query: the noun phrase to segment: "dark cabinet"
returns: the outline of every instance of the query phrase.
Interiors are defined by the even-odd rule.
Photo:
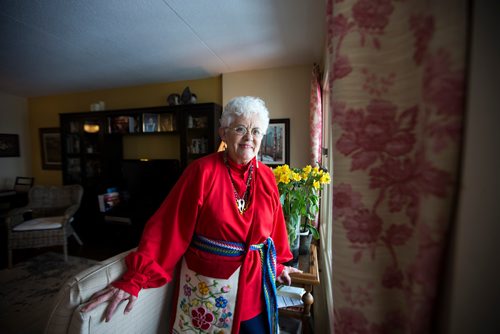
[[[112,186],[116,178],[120,173],[119,169],[123,158],[123,136],[154,136],[165,135],[178,137],[180,155],[178,157],[182,169],[195,159],[216,151],[219,144],[218,130],[221,107],[213,103],[198,104],[102,111],[96,112],[72,113],[60,114],[60,121],[62,145],[63,184],[79,183],[86,187],[105,186]]]
[[[95,237],[96,224],[102,224],[103,216],[99,207],[98,195],[105,193],[110,188],[116,188],[125,195],[123,199],[129,203],[125,205],[127,214],[136,225],[134,235],[139,236],[146,219],[152,214],[176,181],[183,169],[193,160],[216,151],[220,143],[218,132],[219,121],[221,114],[221,107],[213,103],[183,105],[60,114],[63,184],[80,184],[85,188],[80,221],[85,221],[84,228],[89,231],[88,235]],[[160,158],[156,157],[148,160],[148,146],[163,145],[178,146],[168,152],[177,152],[175,157]],[[134,150],[144,150],[145,154],[138,152],[142,159],[124,159],[124,152],[127,144],[139,138],[141,145],[134,146]]]
[[[220,142],[218,133],[219,121],[221,114],[221,107],[213,108],[213,112],[208,112],[201,104],[201,108],[191,108],[180,111],[179,118],[181,129],[180,145],[181,147],[181,161],[184,167],[194,160],[217,150]]]
[[[108,162],[113,159],[119,159],[121,156],[121,146],[108,140],[105,135],[105,119],[102,115],[92,114],[60,114],[61,136],[63,184],[72,184],[77,183],[89,187],[94,187],[101,183],[106,176],[110,174]]]

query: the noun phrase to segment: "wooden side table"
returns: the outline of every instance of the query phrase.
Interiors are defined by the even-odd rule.
[[[292,286],[304,287],[305,292],[302,298],[304,304],[303,307],[279,308],[279,315],[301,319],[303,332],[308,333],[312,330],[310,329],[311,321],[311,309],[314,299],[312,292],[313,286],[320,285],[317,255],[317,246],[312,243],[309,255],[301,255],[299,258],[299,267],[304,273],[295,273],[290,275],[292,280]]]

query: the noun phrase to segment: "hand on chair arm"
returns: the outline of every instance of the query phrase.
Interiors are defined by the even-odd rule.
[[[121,302],[129,300],[125,308],[124,313],[126,314],[130,312],[133,308],[134,304],[138,297],[132,295],[122,290],[117,288],[110,285],[106,288],[94,294],[91,298],[81,310],[83,313],[90,311],[95,308],[102,303],[109,302],[104,314],[106,323],[110,321],[118,306]]]

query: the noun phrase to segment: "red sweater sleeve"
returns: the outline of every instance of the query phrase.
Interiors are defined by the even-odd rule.
[[[144,229],[137,251],[130,253],[126,259],[128,270],[120,280],[113,282],[114,286],[136,296],[142,288],[159,287],[171,281],[177,263],[189,246],[196,224],[196,218],[203,201],[204,183],[198,178],[200,166],[194,161],[187,168],[160,207],[148,221]]]

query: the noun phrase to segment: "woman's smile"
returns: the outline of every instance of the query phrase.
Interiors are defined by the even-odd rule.
[[[261,119],[255,114],[248,118],[242,116],[236,117],[229,127],[223,128],[220,133],[222,139],[226,142],[228,155],[233,161],[239,164],[246,164],[252,160],[257,155],[261,145],[262,137],[259,131],[263,128]]]

